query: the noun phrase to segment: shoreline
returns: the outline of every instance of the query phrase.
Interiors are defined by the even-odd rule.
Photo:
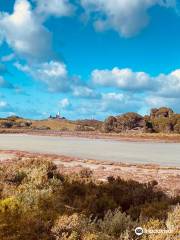
[[[43,130],[31,130],[7,129],[2,130],[1,128],[0,133],[0,135],[5,134],[15,134],[19,135],[23,134],[28,135],[47,136],[61,137],[75,137],[91,139],[97,139],[118,141],[133,142],[139,142],[170,143],[180,143],[180,134],[168,134],[148,133],[119,133],[121,134],[111,133],[92,132],[76,131],[63,131]]]

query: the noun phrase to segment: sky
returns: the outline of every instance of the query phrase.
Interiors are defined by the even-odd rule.
[[[94,118],[102,120],[111,115],[117,115],[127,112],[137,112],[144,115],[149,113],[149,109],[164,106],[173,108],[175,112],[180,112],[180,0],[69,0],[0,0],[0,117],[15,115],[35,119],[42,119],[59,112],[68,119],[77,119]]]

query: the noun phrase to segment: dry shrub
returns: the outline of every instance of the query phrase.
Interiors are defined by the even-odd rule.
[[[36,158],[28,158],[22,157],[15,162],[1,166],[0,171],[0,235],[0,239],[5,240],[92,240],[124,240],[135,239],[132,230],[135,226],[135,223],[140,224],[142,219],[146,227],[160,227],[160,224],[166,227],[173,226],[174,230],[174,240],[179,230],[179,222],[180,208],[178,204],[172,211],[170,206],[179,202],[178,198],[171,199],[164,193],[157,190],[155,181],[146,184],[142,184],[135,181],[125,181],[119,178],[109,178],[109,182],[98,182],[91,177],[91,171],[86,169],[79,175],[63,176],[52,162],[44,159]]]

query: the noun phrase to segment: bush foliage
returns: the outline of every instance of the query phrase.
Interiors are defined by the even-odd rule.
[[[31,159],[20,160],[0,167],[0,239],[5,240],[107,240],[126,240],[137,239],[134,232],[135,227],[140,225],[146,228],[173,228],[172,239],[176,239],[179,233],[180,227],[180,213],[179,198],[170,198],[162,192],[157,190],[156,182],[151,182],[147,184],[143,184],[133,181],[124,181],[119,178],[115,179],[111,177],[107,182],[97,182],[91,178],[91,172],[86,170],[77,175],[66,176],[61,174],[53,163],[49,161],[29,158]],[[142,236],[142,239],[160,239],[165,240],[164,235],[152,236]]]

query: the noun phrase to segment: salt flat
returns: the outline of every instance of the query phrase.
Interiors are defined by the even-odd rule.
[[[44,136],[9,134],[0,134],[0,150],[17,150],[33,152],[41,153],[56,154],[78,157],[85,159],[106,160],[129,163],[151,163],[160,164],[161,166],[165,166],[180,167],[180,143],[137,142],[118,141],[98,139],[90,139],[74,137],[62,137]]]

